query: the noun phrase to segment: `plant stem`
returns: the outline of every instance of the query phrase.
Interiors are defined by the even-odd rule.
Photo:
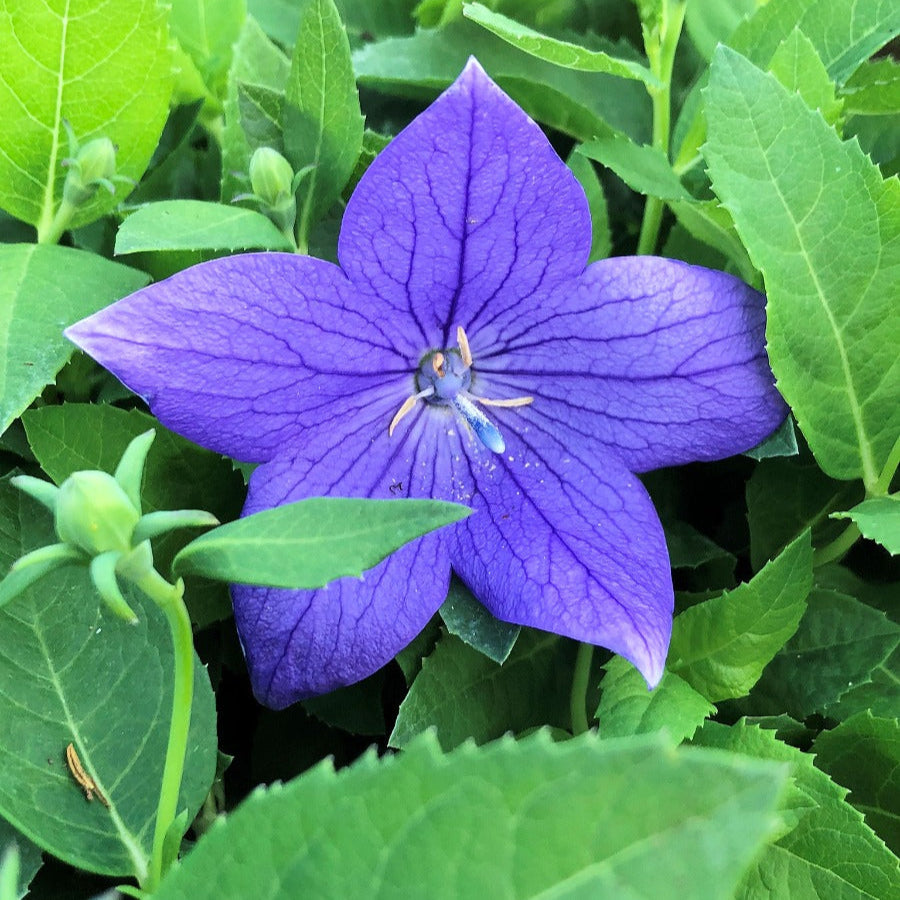
[[[588,731],[589,725],[586,709],[587,705],[586,696],[589,685],[591,665],[594,649],[593,645],[580,642],[575,662],[570,699],[571,723],[573,736]]]
[[[866,494],[870,497],[877,497],[882,496],[888,493],[894,475],[900,465],[900,437],[898,437],[877,480],[869,489]]]
[[[172,713],[154,834],[152,852],[147,880],[142,887],[150,893],[156,890],[163,876],[164,856],[166,838],[175,819],[185,760],[193,697],[194,663],[193,638],[190,619],[183,601],[183,586],[180,581],[175,585],[169,584],[154,568],[135,579],[135,584],[159,606],[165,614],[171,631],[174,648],[174,676]]]
[[[669,154],[671,118],[671,79],[675,53],[680,36],[686,8],[684,0],[673,2],[667,0],[663,4],[659,30],[652,33],[645,28],[645,48],[652,73],[662,82],[660,87],[647,86],[652,102],[652,146],[662,152],[667,159]],[[664,206],[663,201],[659,197],[647,196],[637,250],[638,255],[653,254],[657,244]]]
[[[46,228],[39,225],[37,239],[39,244],[57,244],[77,211],[75,206],[64,198],[52,220]]]
[[[841,534],[829,543],[822,547],[815,550],[813,556],[813,566],[816,568],[839,559],[851,548],[861,535],[856,523],[850,522]]]

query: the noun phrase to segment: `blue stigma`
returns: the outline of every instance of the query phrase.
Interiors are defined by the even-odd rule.
[[[422,361],[416,376],[417,386],[420,392],[431,389],[432,393],[423,398],[427,404],[452,408],[468,425],[484,446],[496,453],[502,453],[506,447],[499,430],[473,402],[468,392],[472,379],[470,367],[455,349],[442,352],[433,352],[426,355]]]

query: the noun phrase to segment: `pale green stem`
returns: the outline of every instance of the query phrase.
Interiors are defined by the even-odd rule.
[[[889,491],[892,480],[900,463],[900,437],[898,437],[877,481],[871,486],[867,492],[868,497],[877,497],[886,495]]]
[[[53,219],[46,228],[39,225],[37,239],[39,244],[56,244],[67,229],[72,219],[77,211],[77,207],[65,199],[63,199]]]
[[[141,887],[150,894],[156,890],[164,874],[163,859],[166,837],[176,817],[178,800],[184,768],[193,699],[194,661],[193,638],[190,619],[183,601],[183,589],[182,584],[172,585],[152,568],[133,581],[165,613],[172,635],[174,650],[174,676],[172,713],[154,834],[152,853],[147,880]]]
[[[839,559],[848,551],[859,538],[861,534],[857,525],[851,522],[839,536],[824,546],[815,550],[813,556],[813,566],[817,568]]]
[[[645,46],[651,71],[661,81],[661,87],[647,87],[652,103],[652,146],[660,150],[668,159],[670,142],[671,116],[671,80],[675,54],[680,36],[686,7],[686,2],[664,2],[663,21],[659,38],[645,33]],[[664,206],[663,201],[659,197],[647,196],[637,250],[638,255],[652,254],[656,249]]]
[[[588,731],[589,723],[587,715],[587,692],[589,687],[591,666],[594,648],[592,644],[580,643],[575,662],[570,699],[571,725],[573,735],[578,735]]]

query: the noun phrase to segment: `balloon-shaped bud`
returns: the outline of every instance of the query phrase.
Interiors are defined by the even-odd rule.
[[[113,551],[128,552],[131,548],[134,529],[141,515],[126,493],[113,476],[101,471],[86,470],[73,473],[60,487],[56,505],[55,524],[58,537],[67,544],[77,546],[92,555]]]
[[[65,180],[63,193],[65,200],[74,206],[82,205],[91,199],[101,185],[114,192],[113,180],[116,175],[116,148],[108,137],[94,138],[78,149],[74,157],[67,160],[69,170]]]
[[[289,162],[277,151],[268,147],[258,147],[251,157],[249,168],[250,181],[253,194],[261,206],[261,210],[283,231],[293,228],[296,217],[295,187],[294,182],[295,174]]]

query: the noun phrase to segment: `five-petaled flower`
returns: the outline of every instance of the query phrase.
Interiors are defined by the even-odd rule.
[[[718,459],[753,447],[781,422],[787,411],[775,390],[764,348],[764,297],[728,274],[652,257],[607,259],[586,267],[592,231],[585,194],[536,125],[471,61],[454,84],[387,146],[367,170],[347,206],[339,241],[340,268],[323,260],[280,253],[250,254],[204,263],[138,292],[68,329],[69,337],[144,397],[162,423],[205,446],[242,460],[262,463],[252,474],[245,514],[313,495],[395,498],[399,483],[406,495],[462,501],[476,510],[467,520],[404,546],[360,580],[347,578],[318,591],[233,587],[235,614],[256,695],[274,708],[359,680],[387,662],[421,630],[447,594],[451,567],[494,616],[608,647],[633,662],[652,688],[662,676],[671,627],[673,592],[665,541],[658,516],[636,473],[690,461]]]

